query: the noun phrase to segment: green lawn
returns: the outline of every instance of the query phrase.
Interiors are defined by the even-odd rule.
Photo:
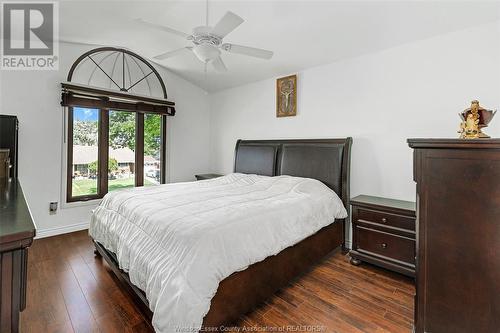
[[[97,179],[81,179],[79,180],[73,180],[72,187],[72,192],[73,196],[77,196],[95,194],[97,193]],[[134,178],[132,176],[131,178],[108,180],[108,191],[110,192],[119,189],[134,187]],[[155,184],[145,178],[144,183],[145,186],[153,185]]]

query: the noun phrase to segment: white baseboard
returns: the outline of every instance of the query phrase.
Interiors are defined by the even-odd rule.
[[[87,229],[89,228],[89,222],[84,222],[82,223],[74,224],[70,225],[50,228],[44,229],[39,229],[36,231],[36,235],[35,239],[37,239],[49,237],[68,233]]]

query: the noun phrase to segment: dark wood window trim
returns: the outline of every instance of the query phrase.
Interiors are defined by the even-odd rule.
[[[165,163],[167,159],[167,117],[166,115],[162,115],[161,124],[161,131],[160,136],[161,134],[160,151],[160,183],[164,185],[167,181],[167,174],[166,163]]]
[[[140,165],[144,166],[144,113],[136,113],[136,117],[135,126],[136,124],[135,137],[136,144],[135,151],[135,162],[136,166],[135,173],[135,186],[143,186],[144,178],[144,172],[143,167],[141,168],[137,167]]]
[[[138,112],[145,112],[173,116],[175,115],[175,103],[170,101],[158,98],[146,96],[121,93],[122,92],[116,92],[101,88],[90,87],[71,83],[62,83],[61,105],[71,107],[75,106],[79,107],[112,109],[125,111]]]
[[[76,196],[72,196],[73,172],[73,127],[74,123],[73,110],[73,106],[68,107],[67,142],[67,169],[66,200],[68,203],[94,200],[103,198],[108,192],[108,172],[109,150],[109,113],[109,109],[98,108],[99,112],[98,121],[98,164],[97,187],[97,193],[88,195]],[[154,112],[136,112],[136,124],[135,139],[136,143],[135,152],[135,187],[144,186],[144,119],[145,113],[158,114]],[[166,159],[167,129],[167,114],[160,114],[161,118],[160,145],[160,184],[166,184]]]
[[[108,185],[108,173],[109,151],[109,111],[101,109],[99,111],[99,136],[98,159],[98,193],[101,198],[107,193]]]

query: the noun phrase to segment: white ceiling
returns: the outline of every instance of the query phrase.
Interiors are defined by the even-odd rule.
[[[241,55],[224,53],[222,57],[229,70],[225,73],[216,73],[210,66],[206,75],[202,65],[193,55],[172,58],[159,62],[165,67],[210,92],[269,78],[297,72],[303,69],[369,53],[414,41],[500,19],[500,2],[489,2],[421,1],[415,2],[397,1],[344,1],[209,1],[209,24],[213,25],[228,9],[242,17],[246,21],[226,37],[225,41],[274,51],[274,57],[270,60],[255,59]],[[144,56],[149,57],[191,44],[182,38],[143,26],[133,20],[139,18],[165,25],[190,33],[193,27],[204,24],[205,15],[205,1],[62,1],[60,5],[60,39],[104,45],[126,47]],[[470,45],[464,45],[464,53],[471,50]]]

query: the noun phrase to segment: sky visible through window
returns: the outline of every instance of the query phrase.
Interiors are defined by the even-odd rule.
[[[79,107],[74,107],[73,110],[73,114],[74,120],[81,121],[97,121],[98,119],[98,114],[99,114],[96,109],[83,108]]]

